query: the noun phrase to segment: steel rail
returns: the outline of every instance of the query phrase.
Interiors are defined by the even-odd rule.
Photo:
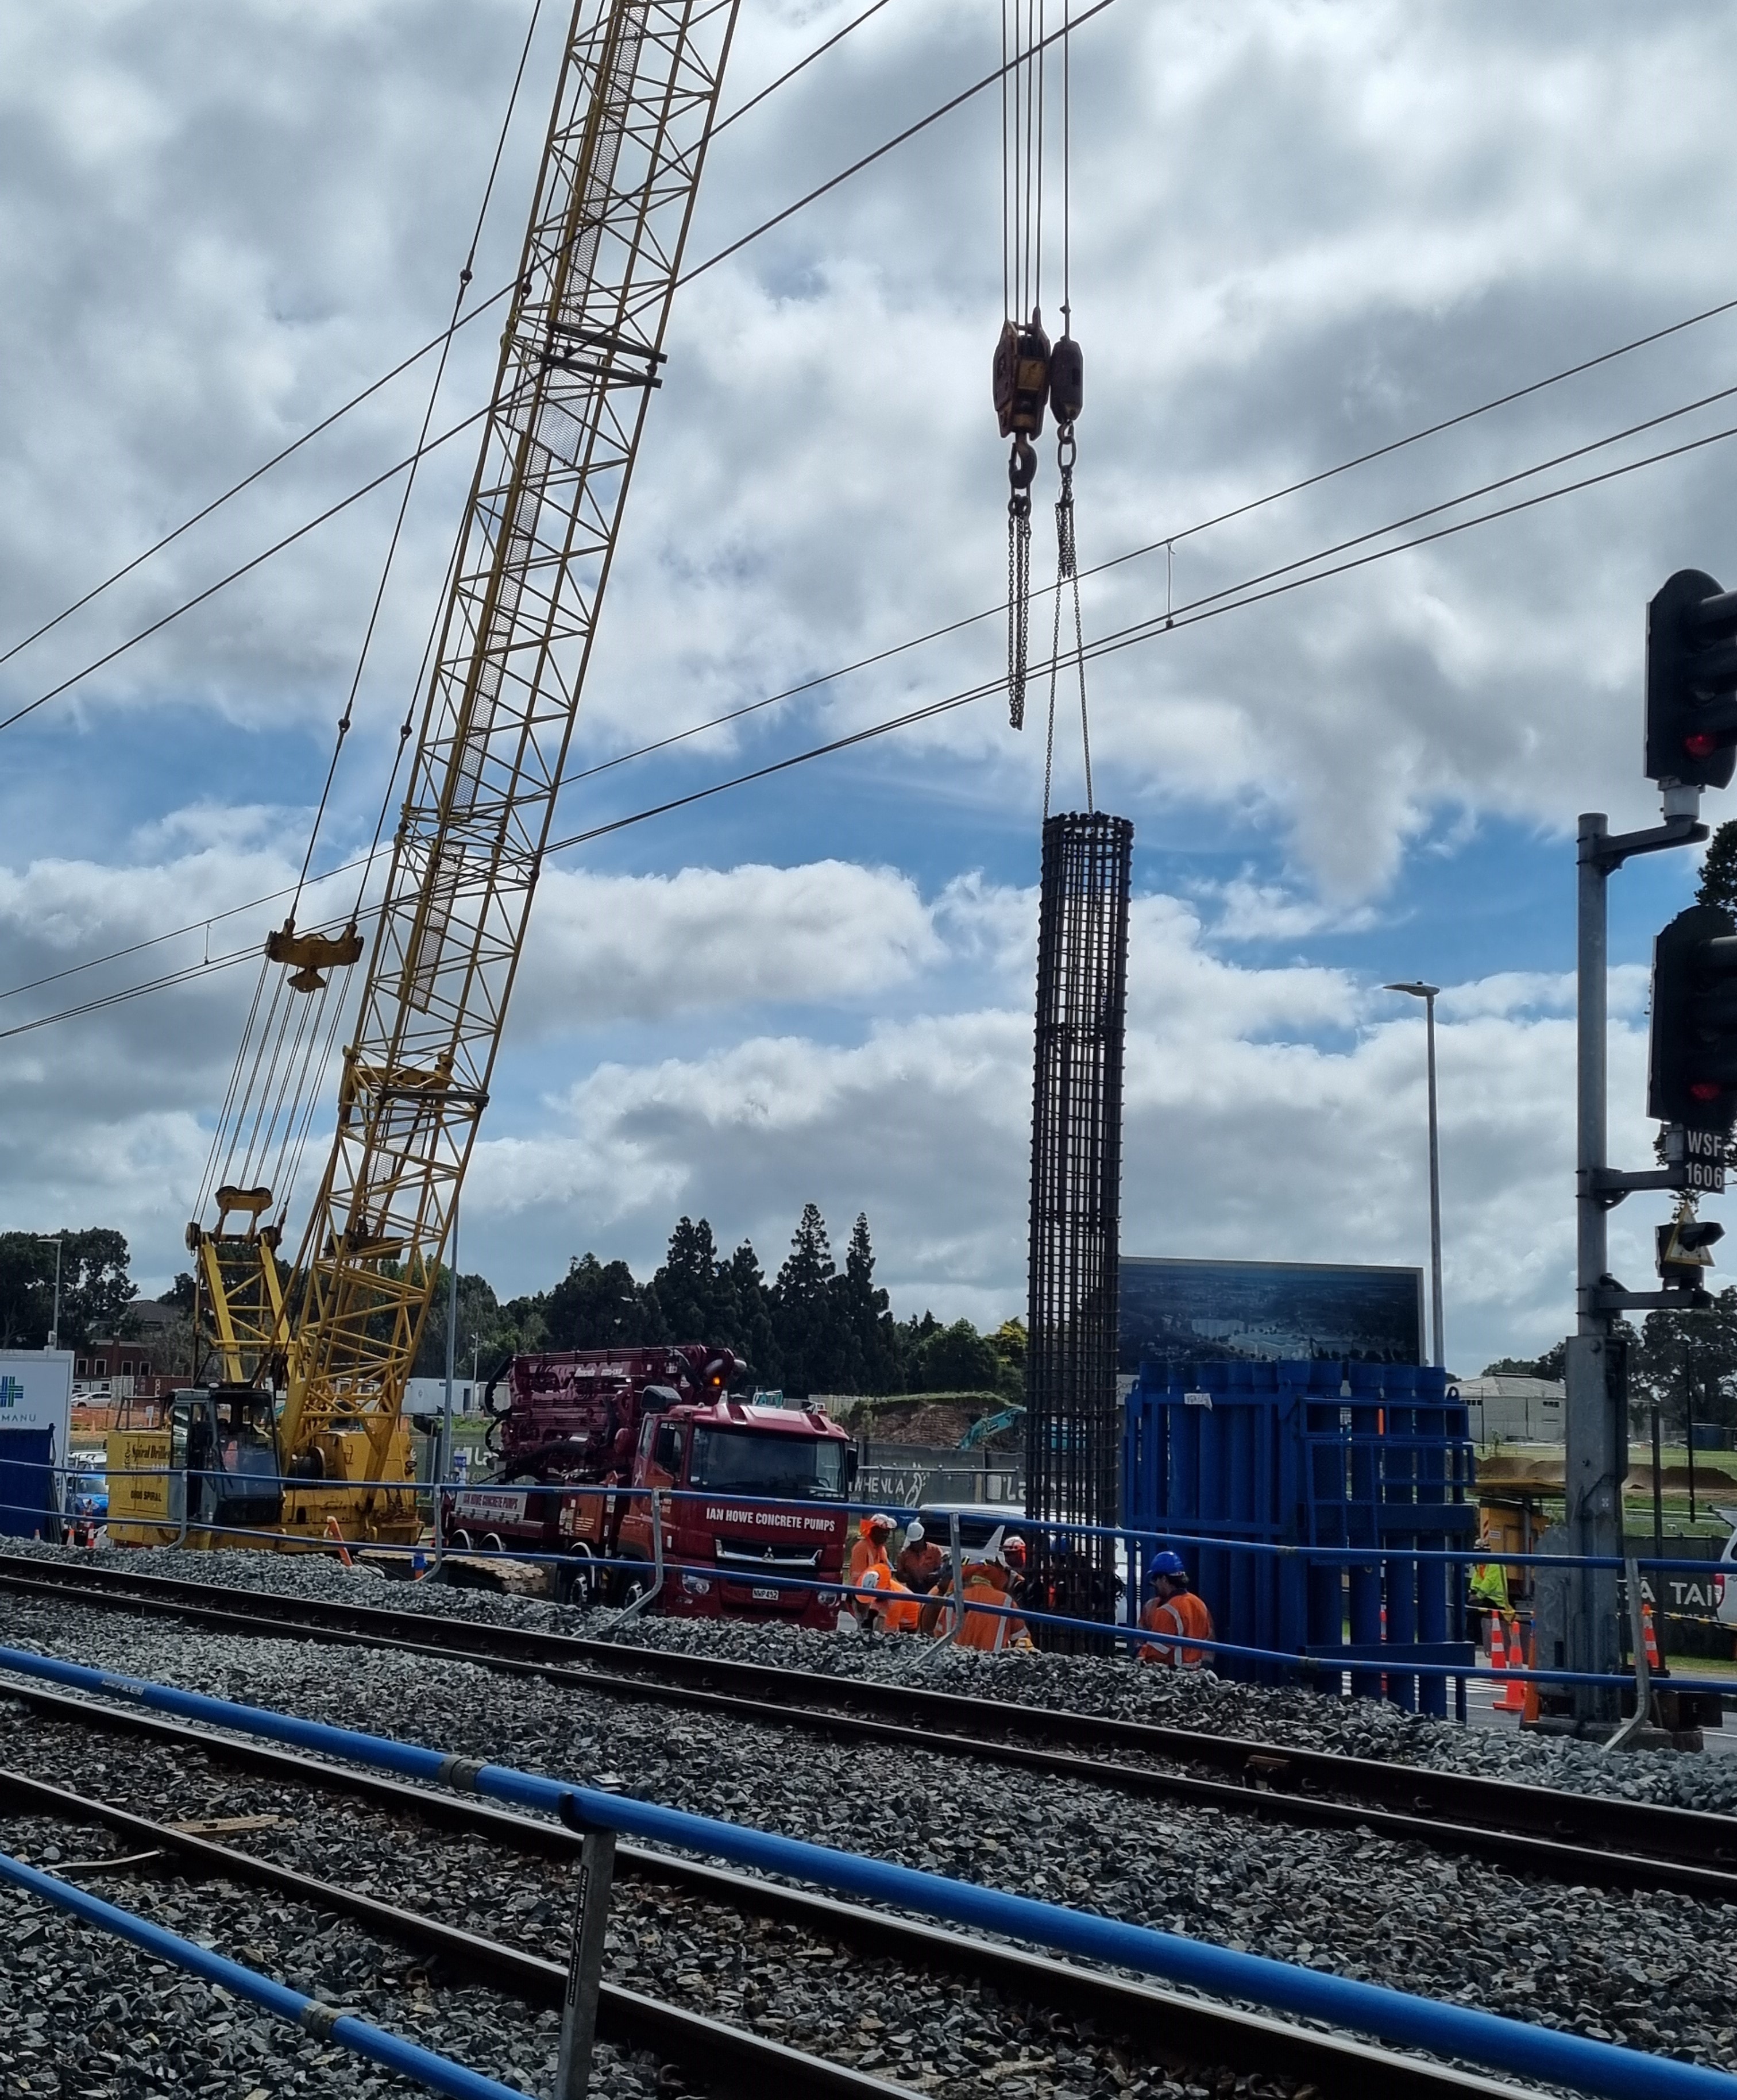
[[[136,1871],[155,1854],[206,1877],[257,1885],[316,1908],[348,1917],[392,1942],[447,1961],[461,1977],[486,1979],[490,1986],[530,2005],[560,2010],[568,1979],[567,1965],[438,1921],[253,1855],[15,1771],[0,1770],[0,1798],[16,1812],[104,1825],[145,1851],[114,1860],[79,1863],[86,1870]],[[810,2100],[918,2100],[908,2089],[606,1982],[599,2001],[598,2033],[621,2047],[650,2049],[681,2062],[686,2072],[751,2093],[777,2089]]]
[[[871,1956],[892,1957],[927,1974],[941,1971],[990,1983],[1011,2000],[1092,2022],[1152,2050],[1171,2067],[1301,2078],[1326,2095],[1359,2100],[1373,2089],[1403,2100],[1523,2095],[1527,2089],[1144,1984],[752,1876],[623,1842],[616,1849],[617,1874],[660,1884],[751,1915],[774,1918]],[[537,2006],[560,2006],[565,1965],[402,1908],[26,1775],[0,1768],[0,1800],[19,1811],[104,1825],[140,1851],[80,1865],[83,1874],[147,1869],[170,1855],[214,1877],[251,1882],[353,1918],[397,1942],[437,1956]],[[190,1725],[134,1714],[64,1694],[31,1693],[31,1703],[82,1720],[144,1723],[143,1732],[208,1753],[247,1752],[244,1761],[291,1783],[337,1788],[381,1807],[549,1859],[577,1860],[579,1834],[552,1822],[258,1745],[243,1745]],[[902,2089],[606,1983],[599,2032],[624,2046],[652,2047],[715,2077],[721,2033],[726,2060],[745,2071],[778,2074],[790,2092],[888,2096]],[[812,2082],[813,2066],[850,2083]]]
[[[0,1587],[194,1619],[251,1637],[270,1635],[470,1661],[506,1674],[536,1676],[574,1690],[694,1707],[757,1722],[1007,1764],[1131,1793],[1321,1828],[1357,1829],[1574,1882],[1661,1890],[1720,1902],[1737,1901],[1737,1818],[1548,1789],[1179,1728],[875,1681],[855,1679],[404,1611],[232,1590],[90,1564],[0,1555]],[[1219,1780],[1105,1758],[1109,1749],[1211,1767],[1232,1777]],[[595,1657],[616,1665],[611,1672],[576,1665]]]

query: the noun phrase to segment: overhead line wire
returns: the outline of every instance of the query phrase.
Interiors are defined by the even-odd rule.
[[[0,666],[40,639],[272,470],[448,340],[449,331],[444,329],[223,492],[53,616],[0,653]],[[463,328],[480,318],[513,289],[509,284],[494,293],[457,324]]]
[[[1013,66],[1025,63],[1062,37],[1065,32],[1057,29],[1021,55],[1007,62],[732,242],[685,272],[677,281],[677,289],[685,286],[811,205],[979,95],[1003,80]],[[1113,0],[1097,0],[1096,4],[1073,20],[1069,28],[1075,31],[1113,4]]]
[[[492,412],[487,404],[344,496],[251,558],[64,679],[33,699],[0,720],[0,730],[4,730],[111,663],[322,525]]]
[[[872,4],[765,86],[714,125],[711,135],[712,140],[750,112],[888,4],[888,0],[872,0]]]
[[[1373,549],[1340,563],[1285,578],[1285,570],[1273,570],[1094,640],[1082,651],[1088,660],[1250,607],[1505,518],[1737,436],[1737,423],[1724,429],[1432,530],[1391,546]],[[544,858],[928,720],[1002,692],[1005,680],[1000,675],[772,762],[553,841],[545,849]],[[0,1041],[212,973],[258,954],[252,947],[0,1031]],[[1287,567],[1322,559],[1338,549],[1328,547]]]
[[[1484,484],[1356,536],[1320,548],[1304,556],[1194,599],[1163,615],[1154,615],[1151,620],[1135,624],[1140,629],[1169,618],[1179,625],[1193,625],[1202,615],[1201,609],[1224,598],[1243,602],[1241,595],[1259,585],[1352,549],[1454,507],[1478,499],[1517,482],[1607,445],[1737,393],[1737,386],[1717,392],[1588,443]],[[749,715],[784,700],[819,688],[862,669],[871,668],[902,653],[959,631],[1000,612],[1002,607],[998,605],[931,630],[923,635],[892,646],[840,668],[757,699],[598,762],[564,774],[558,788],[572,786],[718,727],[725,726]],[[209,925],[227,917],[272,903],[295,893],[292,885],[165,932],[33,980],[0,990],[0,999],[7,999],[126,957]],[[1638,467],[1673,457],[1731,434],[1726,430],[1627,464],[1611,474],[1625,474]],[[380,850],[377,837],[371,851],[341,863],[311,880],[317,884],[360,867],[365,869]],[[1528,504],[1553,500],[1555,496],[1594,485],[1611,475],[1593,477],[1558,491],[1550,491],[1528,501]],[[1126,554],[1097,565],[1096,569],[1082,571],[1082,575],[1091,575],[1133,558]],[[1104,646],[1103,638],[1087,648],[1088,658]],[[1492,518],[1510,514],[1510,509],[1487,514]],[[573,841],[563,841],[549,850],[558,850]],[[1407,545],[1424,545],[1424,540],[1413,540]],[[961,704],[956,701],[940,704],[943,705]],[[1153,544],[1162,547],[1164,540]]]

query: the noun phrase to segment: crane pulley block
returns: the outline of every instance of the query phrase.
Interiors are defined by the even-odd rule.
[[[1002,437],[1039,435],[1050,391],[1051,346],[1034,308],[1029,323],[1021,327],[1005,320],[994,355],[992,372],[994,399]]]
[[[1077,421],[1083,408],[1083,361],[1081,346],[1070,335],[1065,334],[1054,344],[1049,356],[1048,377],[1050,410],[1059,428],[1064,432]]]

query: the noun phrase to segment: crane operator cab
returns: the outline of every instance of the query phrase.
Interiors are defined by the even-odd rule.
[[[170,1419],[170,1520],[190,1529],[277,1527],[282,1515],[282,1492],[273,1400],[271,1393],[252,1387],[221,1386],[179,1392],[174,1396]]]

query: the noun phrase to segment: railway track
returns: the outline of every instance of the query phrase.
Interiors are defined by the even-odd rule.
[[[1363,2100],[1373,2091],[1401,2100],[1511,2100],[1522,2089],[1232,2008],[1152,1988],[1007,1946],[624,1842],[617,1847],[617,1876],[677,1890],[709,1907],[778,1922],[862,1956],[990,1985],[1008,2003],[1039,2007],[1119,2040],[1172,2069],[1289,2078],[1331,2100]],[[534,2008],[559,2007],[567,1974],[563,1964],[496,1940],[23,1772],[0,1768],[0,1814],[104,1827],[121,1842],[117,1855],[59,1869],[84,1880],[151,1872],[259,1888],[353,1921],[377,1937],[432,1957],[447,1972]],[[190,1753],[295,1788],[348,1795],[382,1815],[485,1840],[494,1849],[562,1864],[576,1861],[580,1839],[562,1824],[65,1692],[7,1685],[4,1692],[47,1718],[147,1738],[169,1750],[181,1771]],[[788,2093],[805,2100],[893,2100],[906,2089],[614,1983],[605,1983],[598,2032],[621,2047],[649,2049],[714,2090]]]
[[[245,1591],[83,1562],[0,1554],[0,1589],[183,1619],[253,1638],[267,1635],[461,1660],[600,1695],[694,1708],[742,1719],[1012,1766],[1126,1792],[1316,1828],[1363,1830],[1574,1884],[1670,1891],[1720,1903],[1737,1902],[1737,1818],[1556,1790],[1150,1723],[992,1700],[906,1684],[843,1678],[397,1608]]]

